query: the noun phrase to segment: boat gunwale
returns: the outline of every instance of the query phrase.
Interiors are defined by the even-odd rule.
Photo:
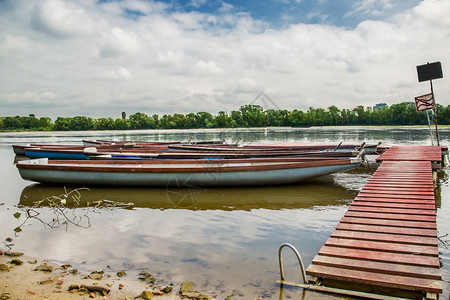
[[[16,165],[18,169],[49,170],[61,171],[110,172],[157,173],[202,173],[225,172],[265,171],[285,169],[289,169],[341,165],[350,165],[354,164],[356,166],[361,164],[361,159],[337,159],[333,160],[328,160],[301,162],[284,162],[268,164],[270,162],[264,162],[267,164],[253,165],[244,165],[238,166],[234,164],[251,163],[249,160],[239,162],[234,160],[230,161],[195,161],[196,165],[204,165],[206,166],[184,167],[152,167],[145,167],[146,164],[161,165],[167,164],[166,162],[156,161],[138,161],[130,163],[130,161],[106,161],[110,163],[106,166],[104,161],[76,161],[72,160],[64,161],[53,161],[47,160],[47,163],[25,163],[28,161],[18,162]],[[265,163],[260,161],[252,161],[255,163]],[[187,165],[190,163],[182,162],[181,164]],[[181,163],[179,162],[172,162],[169,164]],[[232,164],[227,167],[226,164]],[[219,164],[222,166],[214,166]]]

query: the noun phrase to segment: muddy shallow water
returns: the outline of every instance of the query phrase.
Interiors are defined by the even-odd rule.
[[[309,128],[305,129],[269,129],[266,136],[263,129],[229,130],[90,132],[62,133],[0,133],[1,192],[0,204],[0,239],[13,238],[13,249],[36,257],[48,259],[61,263],[69,263],[81,270],[103,269],[113,271],[125,270],[130,277],[142,271],[154,273],[168,282],[176,284],[186,280],[194,281],[199,288],[220,295],[233,294],[235,299],[280,299],[299,298],[302,292],[296,289],[281,289],[275,282],[279,277],[277,250],[284,241],[293,244],[301,253],[305,266],[309,264],[345,212],[349,204],[370,176],[374,165],[346,173],[335,174],[295,185],[271,187],[166,189],[162,188],[118,188],[92,187],[80,190],[80,204],[70,215],[79,221],[78,226],[71,224],[52,229],[45,227],[37,220],[28,220],[16,237],[13,230],[24,221],[24,214],[17,220],[13,214],[29,207],[35,202],[50,196],[57,196],[81,187],[46,186],[22,180],[13,163],[12,144],[41,143],[62,143],[79,144],[83,138],[123,139],[148,141],[225,139],[229,142],[239,140],[243,143],[283,141],[322,142],[364,142],[390,144],[430,144],[428,129],[394,128],[363,129],[359,128]],[[450,232],[450,193],[447,180],[447,169],[440,173],[441,181],[438,201],[438,227],[440,236]],[[286,251],[285,258],[286,280],[301,281],[295,257]],[[447,282],[450,277],[450,251],[442,243],[440,247],[444,278]],[[134,204],[130,207],[92,208],[92,202],[103,199]],[[50,221],[56,217],[47,205],[36,210],[43,221]],[[441,129],[441,144],[448,144],[450,130]],[[306,298],[336,298],[308,292]],[[443,299],[448,298],[450,286],[446,284]],[[67,208],[73,205],[69,198]]]

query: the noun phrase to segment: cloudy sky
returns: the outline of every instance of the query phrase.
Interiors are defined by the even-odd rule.
[[[232,111],[246,104],[259,104],[265,108],[302,109],[335,106],[342,108],[353,108],[359,105],[372,106],[380,102],[391,104],[412,100],[417,96],[430,92],[429,82],[418,83],[416,66],[430,62],[441,61],[445,78],[433,81],[437,103],[450,105],[450,85],[446,70],[450,70],[450,0],[217,0],[0,0],[0,116],[36,114],[49,117],[82,115],[94,117],[120,117],[122,111],[132,114],[139,111],[149,114]],[[256,98],[263,91],[272,101]]]

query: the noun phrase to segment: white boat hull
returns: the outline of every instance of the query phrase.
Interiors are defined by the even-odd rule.
[[[164,171],[159,170],[158,166],[146,167],[144,171],[141,165],[133,165],[125,171],[121,168],[116,168],[108,166],[108,170],[73,170],[55,166],[51,169],[25,168],[18,166],[20,174],[23,179],[37,182],[46,183],[87,185],[112,185],[177,187],[200,186],[237,186],[270,185],[290,184],[302,181],[306,179],[356,168],[361,164],[360,160],[353,159],[345,163],[330,165],[319,165],[300,167],[273,168],[262,170],[252,170],[249,164],[236,164],[222,165],[219,169],[216,164],[211,167],[202,165],[200,170],[192,171],[180,169],[179,165],[170,167]],[[242,170],[235,169],[242,166]]]

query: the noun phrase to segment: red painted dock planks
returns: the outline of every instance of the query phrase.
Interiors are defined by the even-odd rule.
[[[387,162],[385,161],[394,162],[400,161],[397,165],[404,165],[404,161],[412,162],[417,161],[424,162],[422,161],[442,162],[442,152],[441,147],[437,146],[405,146],[392,146],[381,155],[377,160]]]
[[[307,274],[322,278],[359,283],[381,287],[434,293],[438,294],[442,292],[437,233],[432,163],[441,163],[442,159],[441,146],[392,146],[376,160],[383,162],[352,203],[336,228],[307,269]]]

